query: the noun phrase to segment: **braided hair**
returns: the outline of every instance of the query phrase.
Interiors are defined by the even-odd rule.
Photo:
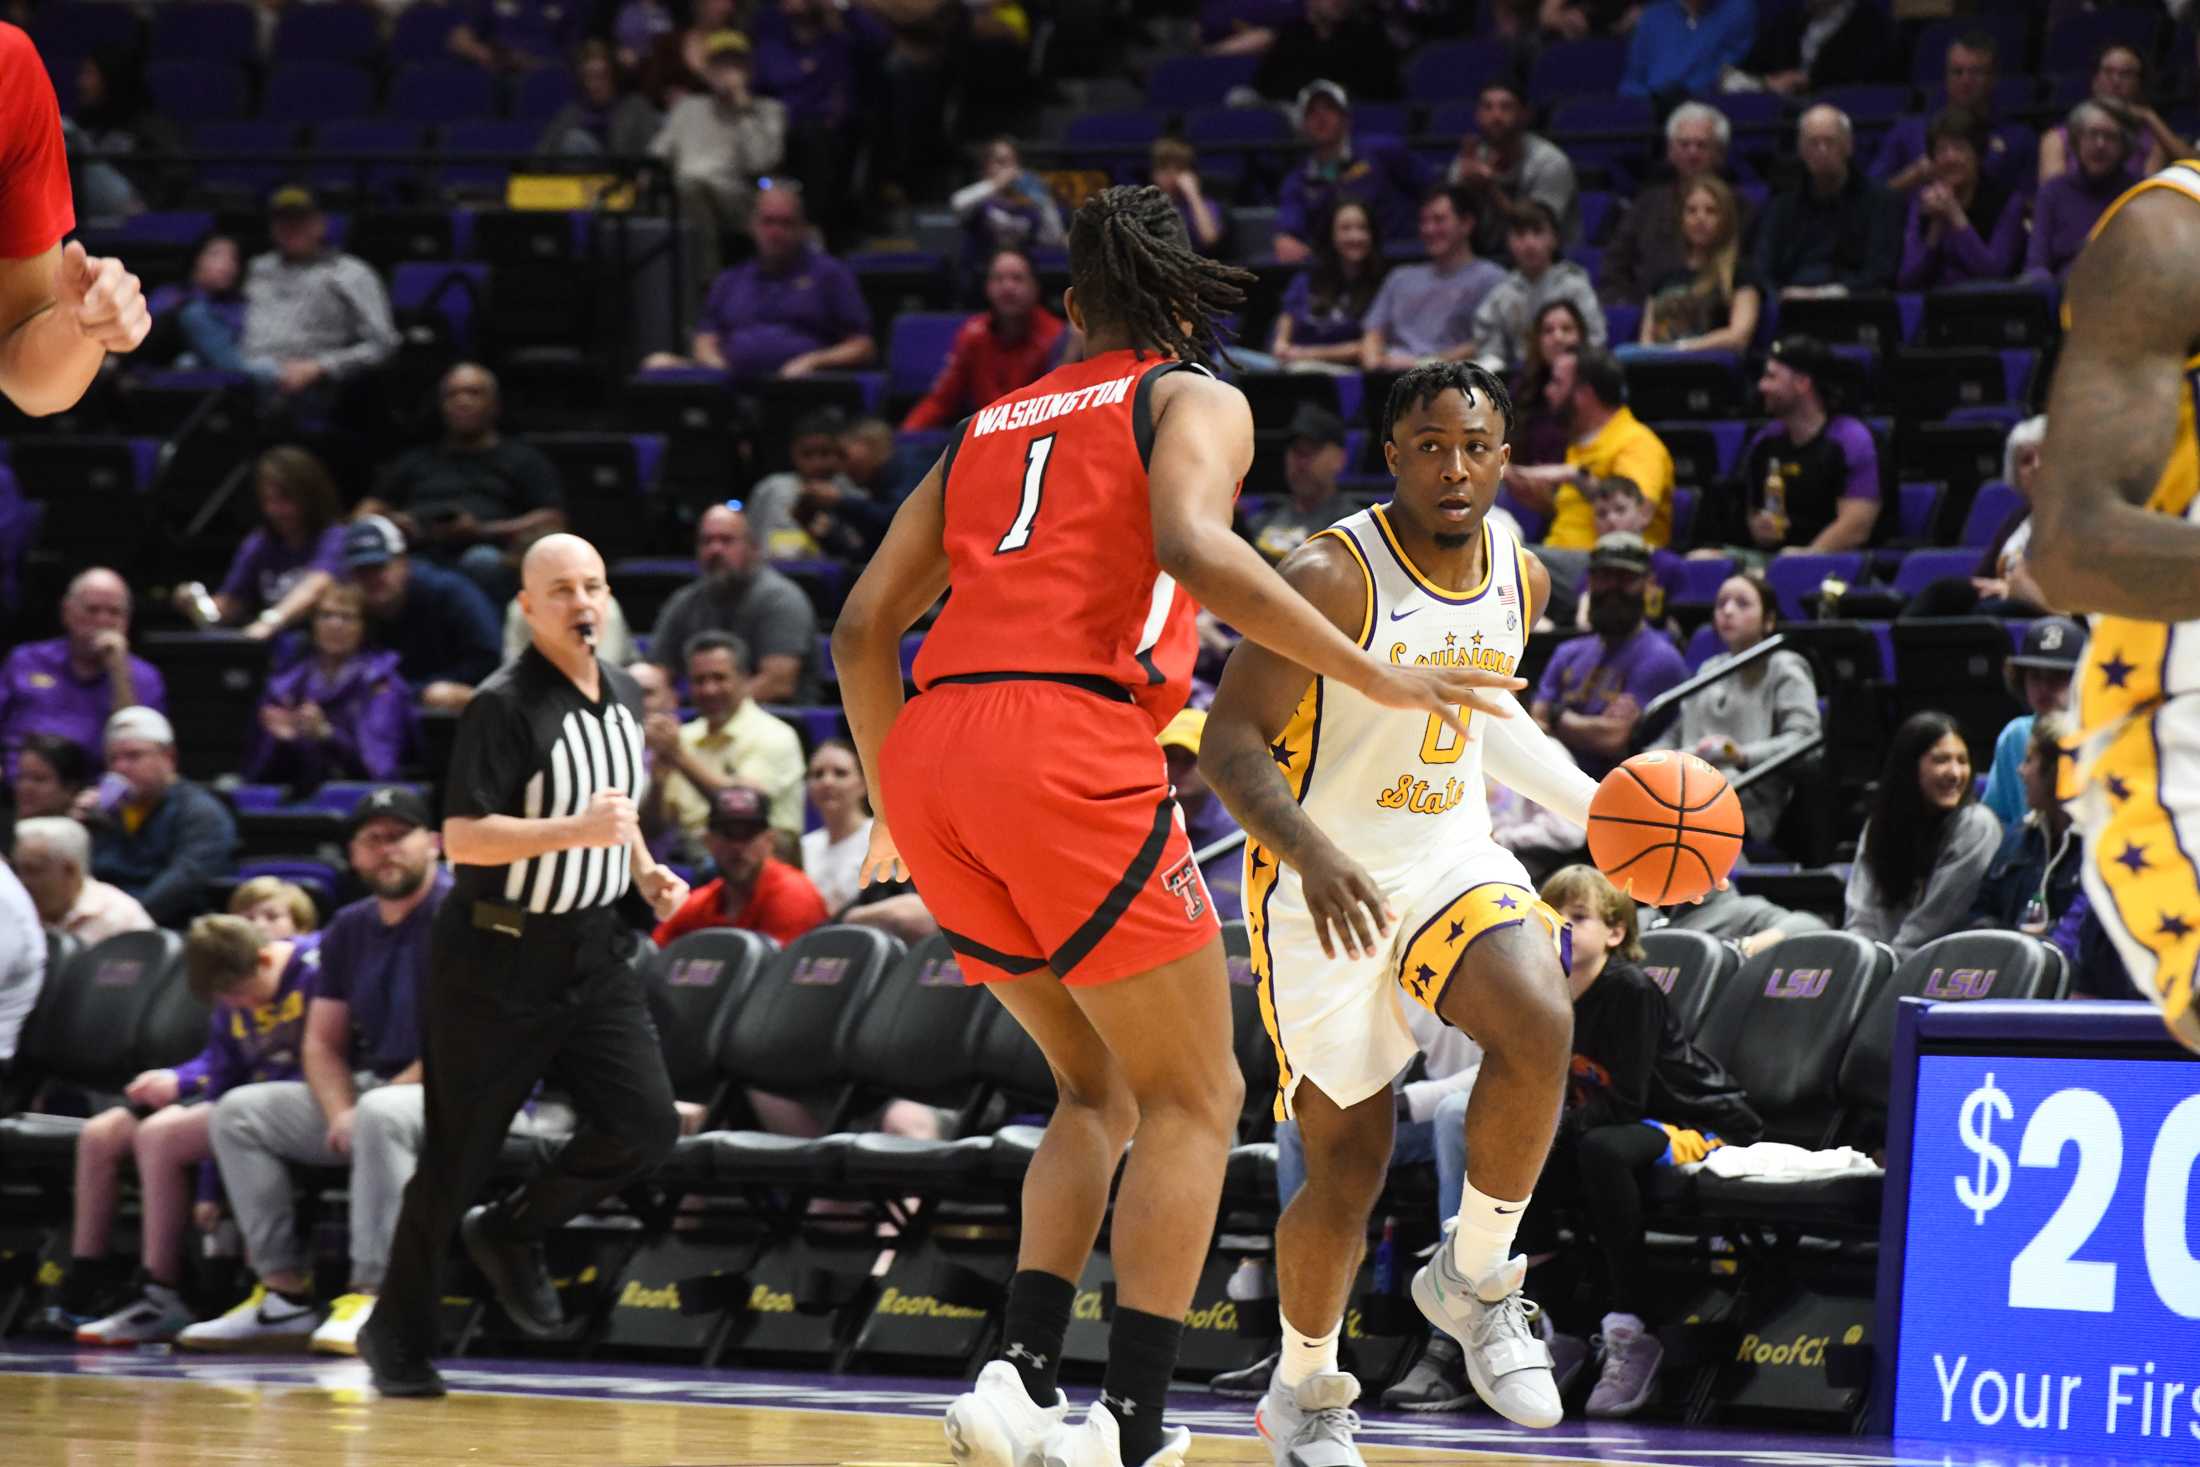
[[[1397,421],[1409,410],[1426,406],[1446,390],[1458,390],[1471,402],[1479,398],[1493,407],[1501,416],[1505,441],[1511,441],[1516,420],[1512,400],[1504,384],[1488,370],[1472,362],[1437,361],[1420,364],[1399,375],[1391,385],[1384,409],[1385,434],[1394,433]]]
[[[1076,210],[1069,233],[1071,283],[1087,318],[1125,327],[1137,343],[1167,352],[1184,361],[1210,367],[1223,342],[1215,320],[1239,307],[1256,276],[1200,255],[1191,245],[1181,219],[1165,193],[1153,186],[1116,186],[1094,193]]]

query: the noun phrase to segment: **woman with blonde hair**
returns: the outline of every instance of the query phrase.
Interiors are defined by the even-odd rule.
[[[1741,215],[1733,189],[1716,176],[1706,175],[1692,180],[1682,192],[1680,225],[1687,264],[1654,283],[1645,304],[1637,347],[1688,351],[1745,350],[1755,335],[1766,292],[1740,249]]]

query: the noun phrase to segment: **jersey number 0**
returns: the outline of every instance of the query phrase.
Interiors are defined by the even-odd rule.
[[[1449,764],[1458,760],[1466,749],[1466,738],[1453,732],[1438,714],[1431,713],[1428,718],[1420,753],[1421,760],[1427,764]],[[1463,729],[1471,728],[1472,711],[1460,705],[1456,710]]]
[[[1042,497],[1044,478],[1055,439],[1053,434],[1033,440],[1029,447],[1018,512],[1013,523],[996,548],[997,555],[1022,549],[1029,542]]]

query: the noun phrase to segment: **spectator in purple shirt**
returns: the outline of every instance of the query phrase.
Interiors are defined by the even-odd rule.
[[[870,312],[851,270],[811,243],[801,195],[791,188],[775,187],[761,192],[750,217],[757,257],[720,275],[713,283],[696,325],[691,359],[658,353],[643,362],[644,370],[701,365],[724,369],[740,380],[767,377],[798,378],[822,371],[863,367],[877,356]]]
[[[263,524],[242,542],[213,598],[224,626],[244,623],[246,636],[264,640],[305,621],[318,596],[342,571],[342,505],[335,483],[319,459],[303,447],[279,446],[262,453],[256,467],[256,491]],[[185,608],[193,588],[181,587],[175,597],[179,609]]]
[[[957,190],[950,198],[950,206],[965,229],[959,272],[964,295],[973,298],[981,294],[987,268],[997,252],[1009,248],[1026,252],[1063,246],[1065,239],[1061,210],[1046,182],[1023,166],[1017,141],[1002,135],[986,144],[981,178]]]
[[[270,679],[258,710],[259,732],[245,763],[247,778],[311,789],[329,780],[387,780],[395,777],[413,737],[415,712],[394,652],[365,649],[363,600],[358,589],[346,582],[327,586],[312,608],[312,655]]]
[[[2191,149],[2146,101],[2148,79],[2145,59],[2130,46],[2111,41],[2098,52],[2091,76],[2090,98],[2108,110],[2111,116],[2126,128],[2134,141],[2123,166],[2126,181],[2135,184],[2173,159],[2190,155]],[[2039,148],[2038,180],[2041,184],[2079,168],[2067,123],[2041,136]]]
[[[135,705],[165,710],[165,688],[159,671],[130,653],[131,594],[125,581],[113,570],[97,567],[83,571],[71,583],[61,603],[62,637],[17,646],[0,665],[0,742],[12,776],[16,755],[27,735],[38,731],[69,738],[94,759],[102,757],[105,722],[115,710]]]
[[[1650,550],[1639,533],[1617,532],[1599,537],[1589,559],[1587,582],[1593,636],[1574,638],[1555,649],[1530,709],[1535,720],[1569,749],[1585,773],[1599,779],[1629,754],[1631,737],[1646,705],[1687,678],[1686,662],[1662,631],[1645,625],[1645,596],[1650,566]]]
[[[2133,146],[2130,134],[2102,104],[2088,99],[2072,109],[2066,126],[2075,142],[2077,166],[2041,184],[2036,200],[2033,228],[2026,258],[2025,278],[2060,281],[2087,241],[2096,222],[2118,195],[2132,184],[2126,166]]]
[[[1355,199],[1343,199],[1333,207],[1323,228],[1318,229],[1311,267],[1294,276],[1282,298],[1272,340],[1272,353],[1281,365],[1320,364],[1333,369],[1359,369],[1366,321],[1387,272],[1369,205]]]
[[[1774,343],[1757,386],[1770,419],[1746,444],[1731,484],[1704,506],[1705,539],[1723,531],[1735,540],[1734,553],[1747,562],[1792,552],[1828,553],[1862,549],[1869,544],[1882,514],[1884,488],[1877,444],[1867,424],[1837,409],[1837,358],[1816,338],[1791,334]]]
[[[196,1318],[181,1296],[183,1245],[187,1221],[209,1232],[220,1214],[219,1187],[210,1167],[212,1102],[240,1084],[298,1079],[305,1018],[318,968],[318,937],[272,936],[241,915],[209,915],[193,922],[184,947],[185,972],[192,995],[212,1008],[206,1045],[197,1057],[179,1066],[139,1073],[123,1091],[129,1104],[108,1109],[88,1122],[77,1144],[71,1265],[62,1285],[59,1311],[78,1320],[75,1337],[78,1344],[118,1346],[167,1342]],[[125,1156],[134,1160],[141,1195],[140,1276],[134,1299],[103,1319],[87,1319],[99,1294],[117,1283],[109,1238],[119,1199],[119,1173]],[[198,1201],[192,1206],[188,1173],[199,1172]],[[133,1107],[151,1112],[142,1121]]]
[[[1925,290],[1983,280],[2005,280],[2014,275],[2025,243],[2024,199],[2016,191],[1981,176],[1988,134],[1983,119],[1963,109],[1950,107],[1933,119],[1930,147],[1935,177],[1916,191],[1909,208],[1902,261],[1895,278],[1898,290]]]
[[[1994,103],[1997,80],[1998,44],[1990,32],[1977,31],[1961,34],[1950,43],[1945,56],[1943,98],[1946,108],[1960,108],[1985,122],[1987,137],[1980,155],[1982,175],[2025,196],[2031,193],[2033,159],[2040,144],[2031,129],[2019,123],[1996,121]],[[1927,115],[1915,114],[1896,120],[1874,156],[1870,174],[1897,192],[1907,193],[1936,179]]]
[[[1271,248],[1280,263],[1307,264],[1320,221],[1347,198],[1365,205],[1383,239],[1409,235],[1414,224],[1413,203],[1417,193],[1410,161],[1393,147],[1357,152],[1353,144],[1349,94],[1335,81],[1316,80],[1299,93],[1300,132],[1308,144],[1308,160],[1284,178]]]

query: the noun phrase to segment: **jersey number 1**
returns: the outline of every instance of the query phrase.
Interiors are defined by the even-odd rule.
[[[1035,440],[1029,445],[1019,507],[1015,520],[996,548],[996,553],[1007,553],[1019,550],[1028,544],[1043,492],[1043,482],[1055,438],[1051,433]]]

